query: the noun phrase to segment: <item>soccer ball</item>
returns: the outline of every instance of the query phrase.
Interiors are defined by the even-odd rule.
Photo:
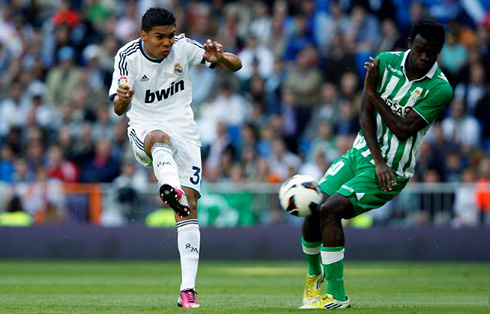
[[[322,194],[317,181],[311,177],[306,175],[300,175],[298,174],[285,181],[281,186],[279,192],[279,198],[282,208],[287,212],[295,216],[305,217],[311,215],[313,211],[317,210],[317,209],[321,203],[322,198]]]

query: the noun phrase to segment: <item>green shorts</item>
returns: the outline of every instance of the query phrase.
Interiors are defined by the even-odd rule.
[[[395,185],[391,191],[383,191],[380,186],[376,173],[376,166],[370,161],[373,159],[362,156],[357,149],[352,149],[340,157],[332,164],[319,182],[321,190],[329,196],[338,193],[349,198],[353,205],[356,216],[375,208],[379,208],[399,194],[407,184],[409,180],[402,177],[396,176],[397,185]]]

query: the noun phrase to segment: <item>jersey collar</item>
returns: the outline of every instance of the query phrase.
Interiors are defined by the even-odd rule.
[[[141,38],[140,37],[139,43],[140,49],[144,57],[150,61],[156,63],[160,63],[165,59],[159,59],[153,58],[146,54],[146,53],[144,49],[144,44]]]
[[[422,77],[414,81],[416,81],[421,80],[426,77],[432,79],[432,78],[437,70],[438,66],[436,61],[429,71]],[[411,50],[412,49],[408,49],[408,50],[404,52],[403,60],[402,61],[401,66],[406,77],[405,64],[406,60]]]

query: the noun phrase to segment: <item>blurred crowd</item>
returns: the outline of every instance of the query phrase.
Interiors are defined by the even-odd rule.
[[[40,201],[25,205],[30,215],[56,201],[55,190],[67,183],[110,183],[116,188],[142,192],[155,187],[153,174],[136,163],[126,136],[127,119],[115,116],[107,93],[112,77],[114,57],[118,49],[127,42],[139,36],[141,16],[149,7],[161,5],[172,11],[177,19],[177,32],[201,42],[210,38],[223,44],[224,50],[236,53],[243,61],[243,69],[233,75],[197,66],[190,71],[194,86],[193,110],[202,135],[203,177],[204,182],[261,182],[278,183],[298,172],[320,178],[332,161],[349,149],[359,129],[358,116],[364,77],[363,62],[382,51],[407,49],[407,40],[411,24],[424,17],[431,17],[443,23],[447,30],[446,46],[441,52],[439,63],[455,90],[454,98],[427,136],[419,154],[415,182],[488,182],[490,174],[490,81],[486,74],[490,72],[490,0],[367,0],[363,1],[349,0],[229,1],[121,0],[81,1],[42,0],[38,1],[2,0],[0,9],[0,182],[6,182],[20,198],[35,192],[27,186],[34,182],[47,182],[52,185],[49,192],[37,191]],[[477,205],[490,210],[490,200]]]

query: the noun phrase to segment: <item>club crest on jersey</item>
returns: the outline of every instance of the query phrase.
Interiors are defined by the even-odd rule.
[[[183,69],[180,63],[178,62],[177,61],[174,65],[174,72],[177,76],[178,75],[182,74],[183,70]]]
[[[421,87],[417,87],[416,89],[411,92],[411,95],[406,105],[411,107],[414,106],[415,103],[422,93],[422,89]]]

